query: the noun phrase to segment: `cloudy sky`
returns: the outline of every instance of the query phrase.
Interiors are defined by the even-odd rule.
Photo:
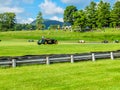
[[[8,12],[12,12],[16,13],[17,22],[22,23],[29,23],[33,21],[36,17],[39,11],[41,11],[43,15],[44,20],[45,19],[49,19],[63,21],[63,17],[64,9],[67,7],[65,6],[71,5],[75,5],[78,9],[82,9],[88,5],[91,1],[94,1],[98,3],[101,0],[0,0],[0,13]],[[109,2],[112,4],[117,0],[103,0]]]

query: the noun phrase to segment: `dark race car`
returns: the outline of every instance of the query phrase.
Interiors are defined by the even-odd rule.
[[[46,38],[44,39],[38,40],[37,44],[39,45],[44,44],[57,44],[59,42],[57,40],[48,38]]]

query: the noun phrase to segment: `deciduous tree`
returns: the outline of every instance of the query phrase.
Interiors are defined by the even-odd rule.
[[[74,15],[75,19],[74,24],[75,27],[79,27],[82,31],[83,28],[85,28],[86,24],[86,19],[85,12],[82,10],[80,10],[74,13]]]
[[[115,27],[118,26],[120,27],[120,1],[117,1],[113,6],[113,8],[111,12],[111,19],[110,17],[111,21],[111,26]]]
[[[11,13],[7,12],[5,13],[1,13],[0,16],[0,28],[4,31],[8,31],[9,30],[14,29],[14,27],[16,23],[16,17],[15,13]]]
[[[73,25],[74,21],[74,15],[73,15],[77,10],[77,8],[75,6],[71,5],[72,6],[67,6],[65,10],[64,11],[64,18],[63,18],[65,23],[69,23]]]
[[[97,7],[97,24],[99,28],[105,27],[109,27],[110,21],[110,3],[106,2],[104,2],[101,0]]]
[[[90,4],[91,5],[89,5],[85,8],[86,20],[86,26],[88,26],[90,28],[94,28],[98,25],[96,25],[97,16],[96,18],[97,14],[96,12],[97,8],[97,4],[96,3],[92,1]]]

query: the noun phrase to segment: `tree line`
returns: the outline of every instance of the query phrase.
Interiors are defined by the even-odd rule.
[[[8,12],[4,13],[0,13],[0,31],[14,31],[29,30],[42,30],[46,29],[46,27],[44,23],[44,20],[42,16],[42,12],[39,11],[37,17],[36,15],[36,19],[35,24],[23,24],[17,23],[16,18],[16,17],[15,13]],[[47,28],[50,30],[51,29],[59,29],[60,27],[60,25],[51,25]]]
[[[64,22],[68,22],[69,23],[73,26],[75,27],[77,26],[81,28],[84,28],[89,27],[91,29],[97,28],[112,27],[120,27],[120,1],[118,1],[112,6],[109,4],[111,3],[105,2],[102,0],[98,3],[95,3],[93,0],[88,6],[81,10],[78,10],[75,6],[71,5],[72,6],[67,6],[65,10],[64,11]]]
[[[4,13],[0,13],[0,31],[13,31],[26,30],[35,30],[36,28],[36,26],[35,25],[27,24],[23,24],[17,23],[16,16],[16,14],[11,12],[6,12]]]
[[[39,11],[37,17],[36,15],[36,20],[35,25],[29,24],[23,24],[17,23],[16,17],[15,13],[7,12],[3,13],[0,13],[0,31],[14,31],[29,30],[36,30],[36,29],[38,30],[42,30],[46,28],[47,27],[43,24],[44,20],[42,16],[42,13],[40,12]]]
[[[36,18],[36,24],[35,25],[29,24],[23,24],[17,23],[16,17],[15,13],[10,12],[6,12],[4,13],[0,13],[0,31],[13,31],[28,30],[36,30],[36,29],[40,30],[46,27],[45,26],[43,23],[42,13],[40,11],[38,14]]]

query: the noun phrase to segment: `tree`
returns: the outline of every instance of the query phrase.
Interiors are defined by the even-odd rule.
[[[0,14],[0,32],[2,29],[2,14]]]
[[[49,28],[51,30],[56,30],[58,27],[58,25],[50,25]]]
[[[65,10],[64,11],[64,21],[65,23],[69,23],[73,25],[74,21],[74,15],[73,15],[77,10],[77,8],[75,6],[71,5],[72,6],[67,6]]]
[[[32,25],[30,24],[26,24],[26,29],[28,30],[32,30]]]
[[[111,13],[111,19],[110,17],[111,21],[111,26],[115,27],[118,26],[120,27],[120,1],[117,1],[114,5],[112,10]]]
[[[8,12],[0,14],[0,25],[1,23],[0,28],[5,31],[8,30],[14,29],[15,23],[16,25],[16,21],[15,17],[16,17],[15,13],[9,13]]]
[[[104,2],[101,0],[100,3],[99,2],[97,9],[98,7],[97,12],[97,24],[99,28],[105,27],[109,27],[110,21],[110,3]]]
[[[22,24],[17,24],[14,26],[14,30],[17,31],[22,30],[23,29]]]
[[[85,14],[83,10],[81,10],[74,13],[75,20],[74,23],[75,28],[76,26],[79,27],[82,31],[83,27],[84,29],[86,25],[85,26],[86,22],[86,18]]]
[[[42,14],[43,13],[39,12],[36,18],[36,27],[39,31],[40,30],[43,28],[43,19]]]
[[[97,14],[96,12],[97,8],[96,6],[98,5],[96,3],[92,1],[89,6],[88,5],[85,9],[86,19],[86,26],[88,26],[90,28],[94,28],[98,25],[96,25],[96,21],[97,17],[96,18]]]
[[[16,17],[15,13],[6,13],[7,16],[8,14],[8,29],[13,29],[16,23],[16,18],[14,17]]]

